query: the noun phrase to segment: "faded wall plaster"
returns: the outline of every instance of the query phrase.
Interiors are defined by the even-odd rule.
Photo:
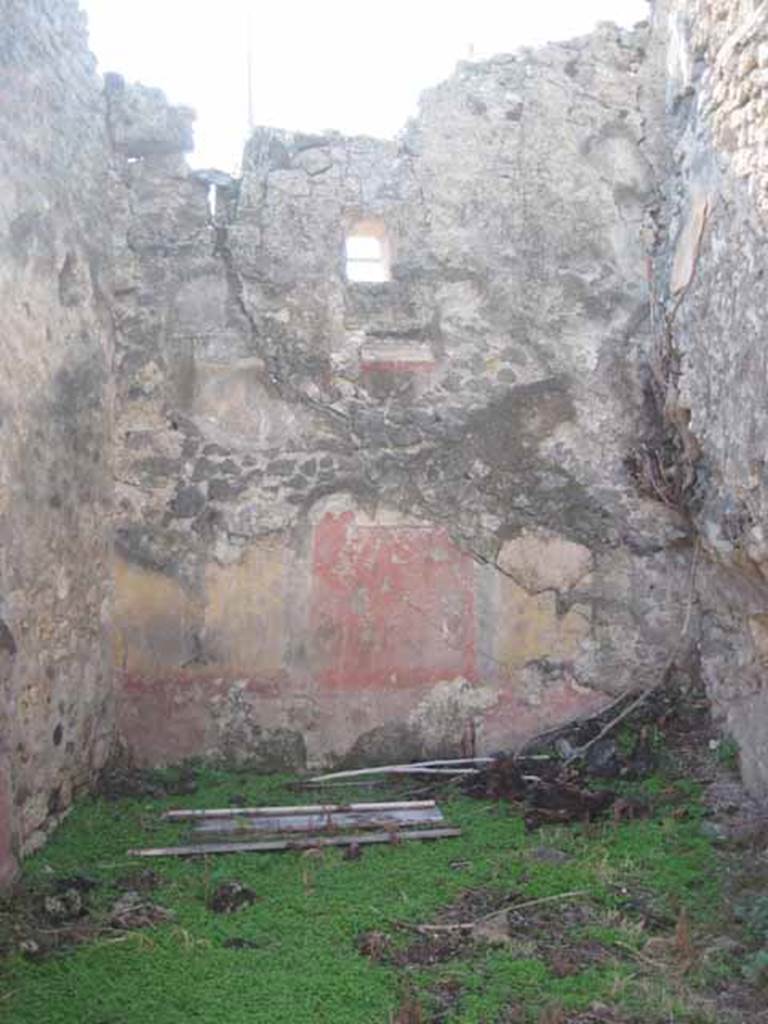
[[[110,159],[101,86],[86,48],[84,24],[75,4],[52,0],[2,1],[0,7],[0,305],[2,316],[0,351],[0,885],[13,875],[15,856],[41,846],[50,828],[67,812],[74,791],[92,782],[108,754],[113,736],[112,666],[106,627],[110,619],[112,452],[112,329],[107,297],[111,276]]]
[[[684,503],[702,547],[697,583],[703,616],[700,648],[701,670],[723,727],[740,742],[744,778],[754,793],[768,793],[768,706],[762,624],[768,609],[768,544],[764,530],[768,508],[768,473],[766,469],[768,376],[765,329],[768,288],[765,275],[768,213],[768,4],[755,0],[675,0],[658,11],[660,23],[669,27],[666,132],[674,144],[665,179],[655,257],[659,303],[656,375],[661,384],[659,404],[677,436],[675,472],[685,476]]]
[[[745,779],[755,793],[768,792],[768,641],[765,308],[768,4],[754,0],[657,0],[652,25],[627,32],[605,25],[584,39],[466,65],[423,97],[420,114],[395,141],[257,130],[246,147],[241,178],[188,170],[192,112],[168,105],[159,91],[95,76],[75,0],[1,0],[0,303],[4,323],[0,405],[0,885],[12,876],[19,853],[36,848],[108,757],[117,729],[137,763],[158,765],[200,754],[281,769],[513,747],[545,727],[600,707],[617,692],[658,682],[668,668],[702,674],[724,726],[740,742]],[[345,232],[362,221],[385,227],[392,280],[379,285],[345,281]]]
[[[420,114],[396,142],[256,130],[246,148],[240,180],[215,176],[216,214],[208,214],[209,174],[188,171],[179,156],[149,151],[123,168],[127,194],[118,297],[117,615],[121,732],[141,763],[159,763],[196,753],[314,764],[463,749],[472,737],[482,751],[519,743],[533,731],[658,677],[681,634],[689,574],[688,526],[679,514],[637,493],[625,464],[628,450],[648,424],[639,378],[650,339],[645,208],[654,193],[658,148],[645,124],[661,90],[647,56],[649,29],[625,32],[606,25],[590,38],[459,68],[454,77],[424,95]],[[385,226],[392,281],[380,285],[345,281],[345,232],[362,220]],[[153,707],[163,707],[167,731],[144,728]],[[446,686],[455,710],[444,713]]]

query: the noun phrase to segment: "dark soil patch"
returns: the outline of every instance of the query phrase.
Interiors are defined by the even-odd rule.
[[[560,978],[578,974],[588,968],[617,959],[617,951],[596,940],[583,936],[583,929],[595,921],[595,913],[590,905],[582,903],[572,903],[558,906],[550,906],[518,911],[513,908],[506,912],[506,928],[511,938],[531,944],[536,958],[547,964],[554,976]]]
[[[231,914],[251,905],[259,898],[253,889],[237,881],[230,881],[219,885],[208,902],[209,909],[218,914]]]
[[[53,929],[36,929],[28,932],[18,940],[15,947],[25,958],[31,961],[43,960],[54,954],[65,953],[80,945],[91,943],[104,933],[104,927],[92,921],[87,921]]]
[[[96,788],[96,793],[108,800],[116,800],[128,797],[149,797],[153,799],[161,799],[168,796],[193,795],[198,789],[197,771],[187,765],[183,765],[178,768],[161,771],[141,769],[115,761],[104,768]]]
[[[391,938],[386,933],[378,931],[371,931],[360,934],[356,940],[356,948],[361,955],[375,962],[381,961],[391,948]]]
[[[84,874],[69,875],[30,885],[17,885],[0,907],[0,955],[10,955],[17,952],[32,961],[43,960],[54,954],[60,954],[104,936],[113,936],[118,932],[153,926],[173,919],[173,912],[147,901],[145,893],[160,883],[160,876],[151,871],[141,871],[121,879],[119,888],[134,883],[137,887],[129,889],[108,909],[95,909],[89,902],[90,893],[100,885],[98,881]]]
[[[110,913],[110,923],[112,927],[121,930],[134,930],[152,926],[173,920],[175,916],[172,911],[148,901],[140,893],[133,891],[126,891],[114,904]]]
[[[466,955],[471,952],[471,942],[467,936],[460,932],[442,932],[429,935],[421,935],[413,942],[403,949],[395,950],[383,958],[383,962],[402,968],[415,967],[426,967],[447,962]]]
[[[500,892],[485,888],[463,890],[456,899],[442,910],[438,916],[438,924],[454,924],[470,922],[507,907],[524,898],[523,894],[517,890],[508,890],[504,892]]]
[[[154,890],[164,884],[164,879],[159,873],[147,867],[146,869],[135,871],[123,876],[116,880],[116,887],[124,891],[133,891],[141,893],[146,893]]]
[[[553,1024],[639,1024],[639,1022],[634,1022],[610,1007],[597,1005],[595,1007],[577,1014],[563,1014],[553,1018]]]
[[[392,1019],[392,1024],[427,1024],[422,1009],[420,1001],[414,992],[409,989],[404,993],[399,1007]]]
[[[469,937],[459,931],[420,934],[404,946],[399,945],[392,937],[382,932],[367,932],[358,936],[356,945],[360,954],[375,962],[404,969],[418,967],[428,967],[443,963],[468,954],[473,950]]]
[[[80,945],[94,941],[104,930],[104,922],[99,920],[88,904],[88,894],[98,883],[86,876],[74,875],[47,880],[45,886],[17,884],[0,904],[0,956],[7,956],[18,952],[29,961],[41,961],[54,954],[60,954]]]
[[[88,911],[84,905],[81,893],[76,889],[65,889],[54,894],[42,897],[40,915],[47,924],[57,925],[76,920],[87,915]]]
[[[45,885],[29,885],[18,883],[0,903],[0,955],[4,956],[19,952],[29,959],[41,959],[54,951],[91,940],[98,933],[98,925],[90,919],[90,908],[88,904],[88,893],[98,883],[84,876],[68,876],[46,881]]]
[[[717,995],[716,1002],[718,1015],[716,1020],[736,1024],[768,1024],[768,993],[756,991],[755,987],[732,978]]]
[[[609,961],[615,957],[614,953],[595,940],[581,939],[569,942],[567,939],[561,943],[554,944],[544,947],[539,954],[542,960],[547,963],[554,976],[560,978],[576,974],[591,966]]]
[[[60,893],[69,890],[74,890],[80,893],[86,893],[90,892],[99,886],[98,880],[83,874],[78,874],[56,879],[54,885],[55,891]]]
[[[516,910],[513,905],[505,912],[510,933],[531,936],[536,935],[548,938],[558,937],[568,930],[584,927],[595,921],[595,912],[585,897],[583,902],[578,900]]]
[[[660,908],[658,898],[653,892],[634,887],[630,888],[623,886],[617,888],[621,896],[618,906],[619,910],[629,918],[641,924],[644,931],[651,933],[660,932],[668,932],[675,927],[677,918],[670,913]]]
[[[255,949],[261,948],[263,944],[261,942],[240,937],[230,937],[222,943],[223,948],[236,950]]]
[[[458,1009],[460,1005],[464,987],[458,979],[446,978],[438,982],[427,990],[431,1002],[433,1006],[432,1014],[430,1018],[430,1024],[445,1024]]]

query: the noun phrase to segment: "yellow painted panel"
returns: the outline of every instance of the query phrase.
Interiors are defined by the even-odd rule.
[[[255,544],[249,548],[239,563],[225,566],[211,563],[206,572],[205,646],[208,654],[216,664],[252,674],[256,672],[273,672],[281,668],[284,642],[284,555],[282,547],[272,541]]]
[[[131,671],[164,668],[181,668],[194,654],[193,635],[200,617],[199,606],[178,581],[162,573],[133,565],[117,557],[114,569],[115,591],[115,628],[114,653],[116,666]]]
[[[510,668],[517,668],[532,660],[544,657],[560,660],[574,658],[578,652],[580,642],[589,634],[590,623],[584,609],[574,607],[565,616],[557,617],[555,595],[551,592],[532,595],[509,578],[499,580],[499,589],[496,619],[494,656]]]

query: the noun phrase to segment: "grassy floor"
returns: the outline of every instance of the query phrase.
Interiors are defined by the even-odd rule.
[[[235,792],[253,803],[306,802],[284,788],[284,779],[202,772],[195,796],[164,799],[82,800],[45,850],[26,863],[25,878],[31,892],[47,892],[56,878],[83,871],[100,883],[87,897],[92,917],[105,913],[121,892],[119,879],[150,864],[163,878],[149,898],[175,912],[175,922],[67,949],[33,962],[15,952],[0,962],[0,1019],[17,1024],[128,1024],[209,1022],[213,1024],[373,1024],[406,1019],[402,1006],[409,990],[421,1007],[421,1020],[469,1024],[509,1020],[570,1019],[552,1006],[574,1012],[598,1002],[617,1008],[617,1020],[702,1021],[710,1019],[690,994],[728,966],[717,954],[688,969],[685,980],[669,967],[674,955],[644,953],[649,936],[638,923],[643,916],[667,922],[665,941],[673,951],[674,923],[686,907],[696,942],[715,929],[720,900],[718,867],[709,841],[701,835],[696,786],[679,782],[671,789],[657,778],[643,784],[654,800],[654,816],[640,821],[546,829],[527,836],[518,813],[506,806],[456,797],[444,802],[447,820],[464,828],[462,839],[367,848],[359,860],[347,861],[336,848],[320,855],[291,853],[145,862],[125,858],[127,847],[175,842],[184,829],[159,822],[159,812],[170,806],[225,806]],[[492,899],[514,893],[527,900],[576,890],[589,894],[549,908],[544,919],[534,914],[516,941],[502,945],[467,944],[459,954],[432,965],[408,964],[408,954],[372,959],[358,951],[360,934],[373,931],[387,935],[390,952],[405,949],[416,937],[397,923],[435,921],[444,908],[471,890]],[[260,898],[251,906],[226,917],[209,911],[206,901],[219,883],[233,878],[253,888]],[[600,956],[565,972],[541,950],[561,939],[576,949],[580,943],[602,951]],[[229,949],[223,943],[232,937],[248,940],[253,946]],[[549,860],[541,847],[570,855]],[[5,912],[6,931],[14,918]]]

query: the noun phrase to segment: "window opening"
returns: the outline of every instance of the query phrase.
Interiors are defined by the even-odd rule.
[[[390,280],[389,254],[387,241],[383,226],[376,224],[358,224],[351,229],[346,238],[346,280],[353,282],[382,283]]]

